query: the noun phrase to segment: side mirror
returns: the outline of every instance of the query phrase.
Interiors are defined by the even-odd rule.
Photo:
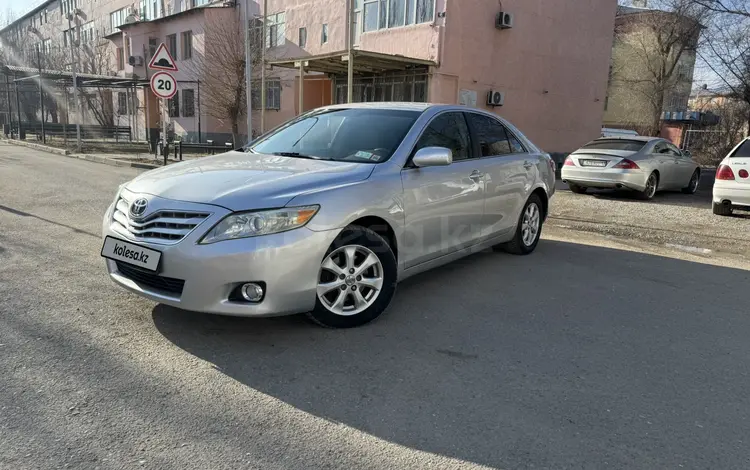
[[[692,158],[692,154],[691,153],[689,150],[683,150],[682,152],[684,156],[688,158]]]
[[[452,152],[450,149],[442,147],[426,147],[417,151],[412,160],[412,163],[417,167],[446,166],[450,165],[452,162]]]

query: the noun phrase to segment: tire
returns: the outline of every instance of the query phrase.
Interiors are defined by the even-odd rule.
[[[568,183],[568,186],[571,192],[578,194],[585,194],[587,190],[587,188],[572,183]]]
[[[391,248],[386,240],[370,229],[358,226],[350,226],[343,230],[330,246],[321,262],[321,267],[316,281],[317,287],[315,308],[307,314],[311,320],[322,326],[330,328],[350,328],[364,325],[381,315],[388,307],[395,293],[397,277],[397,266],[396,259]],[[366,261],[368,265],[372,262],[377,261],[362,271]],[[374,256],[377,260],[372,260],[369,256]]]
[[[492,248],[496,251],[502,250],[514,255],[528,255],[534,251],[540,239],[544,218],[542,201],[538,195],[532,194],[527,201],[522,210],[518,221],[515,235],[511,241]],[[528,213],[531,207],[535,207],[537,225],[537,229],[530,241],[524,237],[524,226],[527,220]],[[534,213],[534,208],[530,210]]]
[[[687,186],[680,191],[685,194],[695,194],[698,188],[700,180],[700,170],[696,169],[693,174]]]
[[[732,216],[733,210],[731,204],[713,203],[713,214],[721,216]]]
[[[658,175],[653,171],[649,176],[647,180],[646,187],[642,192],[638,193],[640,198],[644,200],[652,200],[658,189],[658,184],[659,180]]]

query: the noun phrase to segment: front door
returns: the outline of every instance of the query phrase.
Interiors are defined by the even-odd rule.
[[[403,240],[398,253],[403,256],[405,269],[452,253],[479,241],[484,210],[485,185],[484,176],[479,169],[479,159],[471,158],[471,142],[467,124],[462,112],[446,112],[435,117],[424,131],[413,151],[432,146],[449,148],[453,154],[453,163],[449,166],[420,168],[412,167],[410,162],[401,172],[404,191],[405,229]]]

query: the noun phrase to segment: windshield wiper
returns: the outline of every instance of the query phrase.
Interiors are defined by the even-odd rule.
[[[326,160],[326,158],[315,156],[310,155],[302,154],[298,152],[272,152],[273,155],[280,156],[311,159],[316,160]]]

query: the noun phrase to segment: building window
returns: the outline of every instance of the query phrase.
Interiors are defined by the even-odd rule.
[[[299,42],[298,44],[300,48],[304,48],[306,47],[307,35],[307,31],[306,27],[301,27],[303,28],[299,28]]]
[[[45,39],[42,44],[43,50],[45,53],[49,55],[51,52],[52,40],[50,39]]]
[[[323,24],[322,27],[321,40],[321,44],[324,44],[328,42],[328,24]]]
[[[183,117],[195,117],[195,112],[194,89],[186,89],[182,91],[182,97],[183,101],[182,105],[183,111]]]
[[[168,51],[172,58],[178,57],[177,56],[177,39],[176,34],[166,35],[166,47]]]
[[[281,84],[280,79],[268,79],[266,82],[266,109],[280,110],[281,106]],[[252,105],[253,109],[261,109],[261,101],[262,99],[260,89],[256,87],[252,92]]]
[[[193,45],[192,40],[192,31],[186,31],[181,33],[182,47],[182,59],[187,60],[192,58]]]
[[[61,8],[62,14],[64,18],[70,13],[74,11],[78,6],[78,0],[61,0]]]
[[[268,28],[267,47],[271,48],[276,46],[285,44],[285,12],[282,12],[270,15],[267,17],[268,24]]]
[[[127,92],[118,92],[117,96],[118,104],[117,111],[118,115],[128,115],[127,96]]]
[[[80,36],[80,40],[83,44],[93,41],[95,32],[94,27],[94,22],[90,21],[81,26],[79,32]]]
[[[158,38],[149,38],[148,41],[148,46],[149,58],[152,58],[155,54],[158,47]]]
[[[123,24],[127,15],[125,7],[110,13],[110,23],[111,31],[114,32],[117,28]]]
[[[124,49],[120,47],[118,47],[116,51],[117,66],[117,70],[120,71],[120,70],[124,70]]]
[[[147,0],[140,0],[139,7],[138,15],[140,21],[147,21],[148,19],[147,4],[148,4]]]
[[[169,117],[180,117],[179,108],[179,96],[180,94],[178,90],[173,97],[168,100],[168,105]]]
[[[373,1],[364,3],[364,30],[365,32],[377,30],[378,28],[378,1]]]
[[[366,32],[386,28],[391,28],[418,23],[432,22],[434,18],[435,0],[365,0],[363,13],[364,17],[362,29]],[[355,4],[355,11],[357,7]]]

